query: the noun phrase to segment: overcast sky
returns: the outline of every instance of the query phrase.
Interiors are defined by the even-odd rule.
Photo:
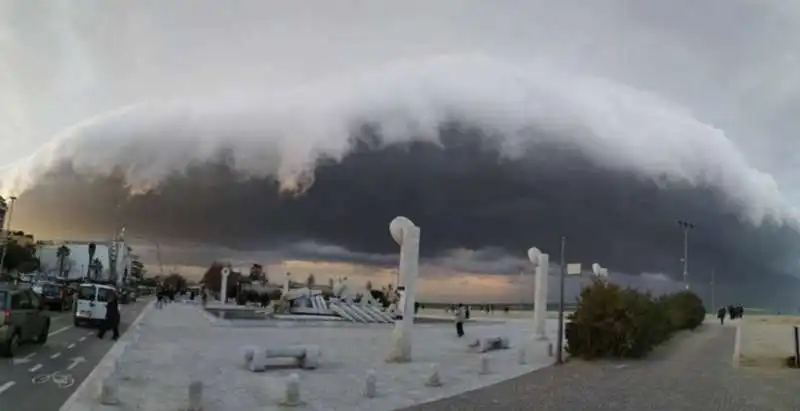
[[[631,275],[652,272],[678,278],[681,241],[674,219],[697,218],[695,279],[702,284],[715,266],[731,284],[761,283],[760,299],[769,301],[774,284],[795,285],[799,185],[795,176],[799,141],[794,134],[799,103],[800,6],[790,1],[510,1],[230,1],[0,1],[0,164],[8,165],[0,176],[2,191],[21,195],[18,225],[46,236],[94,236],[122,217],[140,235],[254,253],[284,250],[276,257],[387,266],[378,256],[395,252],[385,229],[392,215],[407,214],[423,226],[423,253],[433,267],[453,267],[452,279],[470,273],[508,275],[521,267],[485,264],[487,258],[499,263],[535,244],[554,254],[561,234],[575,239],[579,259],[608,261],[609,268]],[[113,181],[87,180],[87,176],[107,175],[116,168],[136,194],[153,190],[146,196],[126,200]],[[305,193],[293,199],[276,195],[278,189]],[[429,144],[408,148],[410,140]]]

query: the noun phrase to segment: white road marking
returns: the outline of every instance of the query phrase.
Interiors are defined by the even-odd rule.
[[[0,385],[0,394],[12,387],[12,386],[16,384],[14,381],[9,381],[2,385]]]
[[[86,340],[87,337],[82,337],[78,339],[80,340],[78,341],[82,341],[81,342]]]
[[[90,332],[85,335],[90,336],[94,334],[94,332]]]
[[[23,357],[18,358],[14,358],[12,361],[14,365],[26,363],[30,361],[30,359],[36,355],[36,351]]]
[[[71,345],[70,343],[67,347],[67,349],[71,349],[75,347],[75,345],[73,342]]]
[[[48,336],[52,336],[63,332],[71,328],[74,328],[71,326],[66,326],[59,329],[48,334]]]
[[[620,364],[615,367],[616,369],[620,369],[625,368],[629,365],[627,364]]]
[[[57,353],[56,353],[50,356],[51,359],[55,359],[61,356],[61,353],[59,352]]]
[[[44,366],[42,364],[38,364],[33,367],[29,369],[29,372],[34,372],[38,370]]]

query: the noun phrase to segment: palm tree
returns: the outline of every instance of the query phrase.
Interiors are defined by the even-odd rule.
[[[95,252],[96,252],[96,244],[92,242],[93,243],[89,243],[88,248],[89,261],[88,266],[88,272],[89,278],[92,278],[93,265]]]
[[[69,259],[71,252],[70,248],[65,245],[63,245],[58,248],[56,253],[58,260],[59,266],[58,277],[64,277],[65,262]]]

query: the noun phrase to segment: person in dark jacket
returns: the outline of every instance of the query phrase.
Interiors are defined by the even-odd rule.
[[[112,339],[116,341],[119,337],[119,330],[120,316],[117,296],[116,293],[112,293],[107,303],[105,319],[101,325],[98,337],[102,340],[107,330],[112,330]]]

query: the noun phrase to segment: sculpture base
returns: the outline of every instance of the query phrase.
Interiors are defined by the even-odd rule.
[[[386,361],[392,363],[403,363],[411,361],[411,341],[410,334],[406,328],[401,325],[397,325],[394,330],[392,337],[392,348]]]

